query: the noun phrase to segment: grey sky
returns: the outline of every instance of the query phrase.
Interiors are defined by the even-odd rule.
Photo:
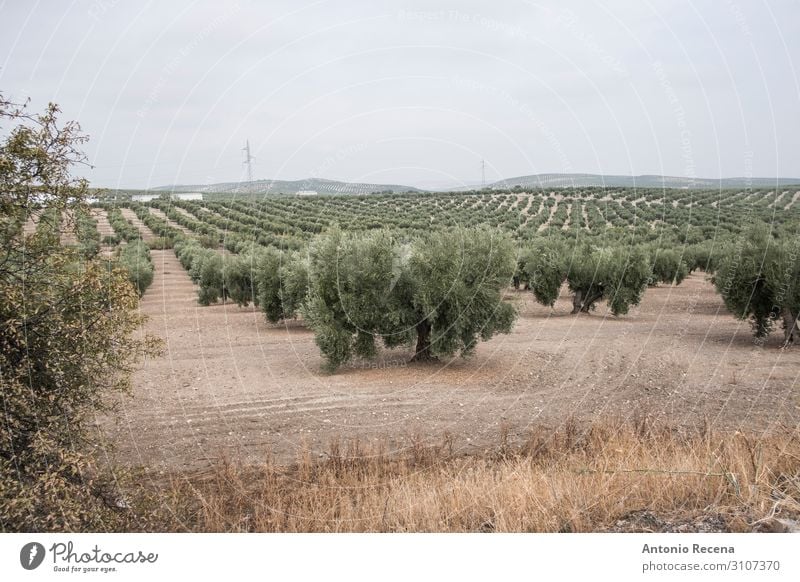
[[[92,137],[86,151],[96,168],[87,174],[95,186],[137,187],[238,180],[244,177],[241,148],[248,137],[255,157],[254,177],[288,179],[312,177],[420,185],[472,183],[480,180],[480,159],[486,159],[488,180],[542,172],[575,172],[693,176],[800,176],[800,5],[795,1],[655,1],[603,3],[500,1],[350,1],[126,2],[111,0],[48,2],[7,1],[0,9],[0,90],[13,99],[31,98],[34,110],[53,100]]]

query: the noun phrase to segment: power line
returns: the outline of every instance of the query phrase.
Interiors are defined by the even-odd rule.
[[[253,182],[252,166],[252,161],[256,159],[251,155],[249,143],[249,138],[246,142],[246,146],[242,149],[245,153],[245,159],[243,163],[247,166],[247,174],[248,182],[251,183]]]

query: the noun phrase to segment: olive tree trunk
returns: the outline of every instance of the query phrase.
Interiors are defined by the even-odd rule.
[[[595,303],[602,298],[602,292],[595,291],[595,293],[588,293],[585,296],[581,290],[577,290],[573,298],[573,307],[572,314],[576,314],[580,312],[588,313],[594,304]]]
[[[580,312],[582,307],[582,297],[583,295],[581,290],[577,290],[573,298],[573,308],[571,312],[572,314],[576,314]]]
[[[602,292],[598,292],[593,295],[589,296],[584,302],[582,309],[583,312],[588,313],[593,307],[596,302],[602,298]]]
[[[799,323],[798,320],[798,315],[791,312],[789,308],[783,307],[781,311],[783,321],[784,333],[784,343],[783,347],[787,347],[795,342],[800,331],[798,328]]]
[[[416,325],[417,337],[417,342],[414,356],[411,361],[431,361],[436,359],[431,353],[430,349],[431,345],[430,341],[431,331],[431,327],[430,322],[426,319],[424,319]]]

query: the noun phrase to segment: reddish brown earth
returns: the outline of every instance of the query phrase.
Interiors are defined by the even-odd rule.
[[[109,221],[105,210],[97,208],[93,208],[91,211],[91,216],[96,222],[101,241],[101,253],[106,257],[110,257],[113,253],[113,247],[108,245],[102,244],[102,240],[107,236],[113,236],[115,233]]]
[[[149,208],[149,212],[155,216],[163,220],[170,226],[180,231],[184,234],[189,235],[193,235],[192,231],[185,227],[184,227],[167,217],[167,215],[160,210],[155,208]]]
[[[97,229],[100,235],[101,239],[107,236],[112,236],[115,234],[113,228],[108,220],[107,214],[105,210],[98,208],[93,208],[91,211],[91,216],[97,223]]]
[[[146,242],[153,240],[157,237],[138,217],[133,210],[126,208],[122,208],[121,212],[124,218],[131,222],[131,224],[139,229],[142,234],[142,239]]]
[[[432,364],[406,364],[412,353],[403,350],[385,351],[378,362],[356,362],[331,375],[322,372],[322,359],[310,332],[297,322],[270,326],[259,312],[228,304],[202,308],[195,302],[196,290],[171,251],[152,251],[156,267],[155,282],[141,301],[141,310],[150,317],[145,329],[166,341],[164,356],[144,362],[134,376],[134,397],[121,401],[118,421],[104,423],[122,462],[159,468],[196,468],[222,456],[256,462],[271,453],[281,462],[294,461],[306,448],[322,456],[333,439],[385,442],[390,452],[417,440],[440,442],[445,434],[451,435],[456,447],[468,452],[498,444],[500,431],[508,430],[511,440],[524,438],[531,426],[557,426],[573,416],[580,423],[611,416],[631,418],[649,415],[679,426],[694,427],[707,423],[719,429],[771,430],[784,423],[795,427],[800,419],[800,348],[781,351],[778,331],[761,347],[754,345],[748,324],[733,319],[702,274],[693,274],[681,286],[649,289],[641,306],[625,317],[609,317],[603,308],[590,315],[571,316],[569,295],[563,294],[553,310],[534,303],[529,293],[507,293],[521,313],[513,332],[480,345],[474,357]]]

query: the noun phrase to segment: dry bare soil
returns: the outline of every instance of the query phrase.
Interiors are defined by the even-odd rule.
[[[529,293],[508,291],[508,297],[519,307],[520,317],[512,333],[481,344],[473,357],[431,364],[406,364],[412,353],[401,350],[384,351],[379,362],[357,361],[335,373],[326,375],[312,332],[297,322],[270,326],[258,310],[230,305],[198,306],[195,289],[171,250],[152,252],[157,271],[154,282],[141,301],[141,310],[149,316],[147,331],[166,340],[164,356],[144,362],[134,377],[134,397],[120,400],[117,420],[102,422],[121,462],[168,471],[197,469],[221,458],[257,463],[270,455],[275,462],[289,463],[308,453],[324,459],[331,441],[381,442],[387,453],[402,452],[406,447],[451,439],[456,451],[475,454],[496,446],[502,432],[513,442],[524,440],[532,428],[561,428],[568,420],[586,424],[598,419],[644,417],[691,430],[704,423],[718,430],[770,431],[784,425],[796,426],[800,417],[800,348],[781,350],[777,331],[764,346],[755,345],[747,323],[734,320],[702,273],[695,273],[678,287],[649,288],[641,305],[628,315],[614,319],[603,307],[591,315],[569,316],[571,304],[565,291],[553,310],[536,304]]]

